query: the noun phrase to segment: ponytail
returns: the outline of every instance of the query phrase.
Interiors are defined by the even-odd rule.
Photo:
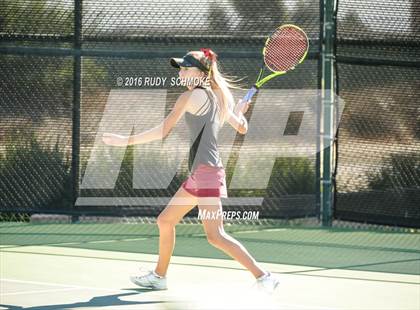
[[[210,85],[213,90],[220,89],[222,96],[222,102],[219,100],[217,101],[219,105],[221,126],[227,120],[228,116],[228,110],[233,110],[234,104],[234,99],[232,94],[229,88],[235,88],[225,76],[220,72],[216,61],[211,64],[211,68]]]
[[[235,86],[233,80],[223,75],[220,71],[218,65],[217,58],[217,54],[210,49],[206,48],[202,48],[199,52],[189,52],[194,56],[209,69],[207,73],[207,78],[209,83],[212,90],[220,90],[222,94],[222,100],[217,100],[217,105],[218,103],[220,113],[219,118],[221,125],[222,126],[229,116],[228,110],[233,110],[234,104],[234,99],[230,89],[237,88],[240,87]]]

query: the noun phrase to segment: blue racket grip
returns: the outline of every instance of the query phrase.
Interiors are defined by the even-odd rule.
[[[255,95],[258,90],[254,85],[247,93],[242,100],[243,102],[247,102],[251,100],[254,95]]]

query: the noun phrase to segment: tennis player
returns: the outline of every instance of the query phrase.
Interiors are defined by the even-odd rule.
[[[103,134],[103,142],[109,145],[122,146],[145,143],[156,140],[162,139],[167,136],[183,115],[190,130],[190,140],[191,144],[189,162],[190,175],[184,182],[166,207],[160,214],[157,219],[160,234],[159,241],[159,257],[156,268],[148,273],[131,277],[131,281],[139,286],[157,289],[167,289],[167,280],[166,275],[175,244],[175,226],[189,211],[197,205],[202,214],[217,214],[216,219],[202,219],[208,242],[236,260],[252,273],[256,280],[256,285],[262,290],[272,292],[279,283],[278,279],[260,266],[244,247],[243,245],[224,231],[223,224],[221,197],[227,197],[227,192],[224,168],[217,147],[217,139],[219,130],[226,121],[241,134],[246,134],[248,127],[247,121],[243,114],[248,110],[249,102],[238,104],[233,108],[234,99],[230,90],[233,86],[219,71],[217,61],[217,55],[210,49],[188,52],[183,58],[174,58],[170,60],[172,66],[179,69],[179,77],[188,90],[181,94],[170,113],[161,124],[152,129],[129,137],[107,133]]]

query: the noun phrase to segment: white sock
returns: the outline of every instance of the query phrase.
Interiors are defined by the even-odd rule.
[[[269,272],[265,272],[263,275],[257,278],[257,281],[259,281],[266,277],[270,275],[270,273]]]
[[[159,278],[165,278],[159,275],[154,271],[153,272],[152,271],[153,275]]]

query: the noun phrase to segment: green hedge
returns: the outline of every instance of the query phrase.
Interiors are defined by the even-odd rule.
[[[72,203],[72,191],[69,158],[65,159],[64,153],[59,150],[58,142],[51,148],[43,146],[37,139],[33,132],[23,134],[21,133],[10,135],[6,140],[5,152],[0,155],[0,192],[2,193],[0,197],[0,202],[3,209],[30,209],[34,208],[55,209],[69,208]]]

